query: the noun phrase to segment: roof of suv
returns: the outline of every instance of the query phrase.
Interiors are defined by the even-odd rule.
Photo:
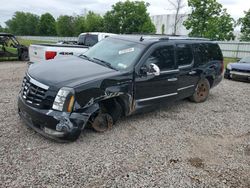
[[[113,38],[121,39],[126,40],[143,44],[148,45],[161,41],[166,41],[183,42],[187,43],[202,42],[210,42],[214,43],[214,41],[212,41],[209,39],[205,38],[201,38],[184,36],[180,36],[164,35],[118,35],[114,36],[110,36]]]

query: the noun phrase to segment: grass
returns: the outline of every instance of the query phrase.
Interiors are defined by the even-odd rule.
[[[18,38],[19,43],[26,46],[31,46],[29,45],[34,44],[49,43],[55,43],[50,41],[46,41],[32,40]]]
[[[226,67],[228,63],[235,62],[239,61],[238,60],[237,58],[232,58],[224,57],[224,66]]]
[[[31,40],[18,38],[17,41],[18,39],[19,43],[28,47],[32,44],[36,44],[47,43],[53,43],[55,42],[47,41]],[[18,58],[16,57],[0,57],[0,61],[9,61],[18,60]],[[8,49],[8,50],[12,51],[9,49]]]

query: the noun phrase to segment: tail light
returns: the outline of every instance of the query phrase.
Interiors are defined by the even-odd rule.
[[[221,61],[221,66],[220,73],[223,74],[224,70],[224,63],[225,62]]]
[[[45,54],[45,58],[46,60],[53,59],[54,59],[54,58],[57,54],[57,52],[53,51],[46,51]]]

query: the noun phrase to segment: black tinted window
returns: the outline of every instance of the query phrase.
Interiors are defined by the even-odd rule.
[[[222,61],[223,59],[223,57],[220,49],[218,45],[217,44],[207,43],[199,43],[201,44],[196,43],[198,44],[193,44],[193,46],[195,57],[195,64],[200,65],[207,63],[207,62],[217,60]]]
[[[178,66],[188,65],[192,63],[193,59],[192,50],[190,46],[191,45],[183,44],[178,44],[177,47],[177,60]]]
[[[210,61],[217,60],[223,60],[222,54],[220,49],[218,45],[219,44],[215,44],[209,43],[211,44],[205,44],[207,45],[208,53],[208,58]]]
[[[155,50],[149,57],[146,62],[147,65],[151,64],[149,63],[153,63],[155,64],[159,67],[161,71],[164,70],[170,69],[174,68],[175,64],[174,57],[174,47],[172,46],[163,46],[165,47],[160,47]]]
[[[91,46],[95,45],[98,41],[98,36],[96,35],[86,35],[85,38],[85,45],[87,46]]]
[[[193,47],[195,59],[195,64],[200,65],[202,65],[208,62],[208,53],[207,46],[205,44],[201,44],[197,43],[198,44],[193,44]]]
[[[79,46],[80,45],[84,45],[85,43],[85,35],[80,35],[78,41]]]

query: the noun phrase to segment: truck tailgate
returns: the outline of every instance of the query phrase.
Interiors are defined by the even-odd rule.
[[[45,48],[46,48],[45,46],[35,45],[30,45],[29,50],[30,63],[31,62],[40,62],[45,60]]]
[[[81,54],[82,54],[88,50],[88,47],[84,46],[76,45],[69,45],[51,44],[38,44],[34,45],[31,45],[29,48],[29,52],[30,62],[31,62],[35,63],[42,62],[52,59],[56,59],[62,57],[70,56],[73,55],[77,56]],[[46,54],[46,52],[52,52],[56,55],[51,58],[47,59],[45,58]]]

